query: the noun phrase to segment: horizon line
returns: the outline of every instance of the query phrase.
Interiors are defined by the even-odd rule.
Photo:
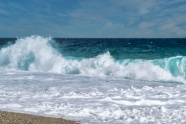
[[[160,38],[153,38],[155,37],[149,38],[144,38],[140,37],[132,38],[125,38],[117,37],[119,38],[115,37],[97,37],[99,38],[93,37],[81,37],[83,38],[79,37],[52,37],[54,39],[186,39],[186,37],[184,38],[183,38],[169,37],[171,38],[168,37],[164,38],[158,37]],[[4,39],[2,38],[7,39],[14,39],[25,38],[28,36],[24,37],[0,37],[0,39]],[[45,37],[47,36],[42,36]],[[30,37],[29,35],[28,37]],[[50,37],[52,36],[48,36]]]

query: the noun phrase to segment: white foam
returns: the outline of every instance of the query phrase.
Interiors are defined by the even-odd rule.
[[[73,75],[63,75],[59,74],[43,73],[3,69],[0,69],[0,108],[1,110],[21,112],[54,117],[61,117],[71,119],[80,120],[81,123],[113,123],[111,124],[118,123],[186,123],[186,103],[185,99],[186,93],[185,94],[186,86],[182,84],[170,83],[152,82],[118,79],[106,79],[90,77],[86,77]]]

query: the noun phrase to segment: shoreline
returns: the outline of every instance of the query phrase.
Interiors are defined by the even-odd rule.
[[[22,113],[13,112],[1,111],[0,112],[0,124],[78,124],[78,121],[68,120],[60,118],[47,117],[34,115]]]

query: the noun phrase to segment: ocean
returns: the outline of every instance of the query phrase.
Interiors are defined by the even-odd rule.
[[[58,117],[69,119],[79,120],[83,124],[117,124],[124,123],[135,124],[140,123],[145,124],[173,123],[186,124],[186,46],[186,39],[167,38],[154,39],[156,38],[56,38],[37,36],[31,36],[22,38],[0,38],[0,110],[19,112],[45,116]]]

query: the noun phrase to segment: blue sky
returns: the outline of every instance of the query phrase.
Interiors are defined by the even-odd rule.
[[[32,35],[36,35],[58,37],[78,37],[88,38],[103,37],[107,38],[111,37],[118,38],[174,38],[186,38],[186,0],[0,0],[0,37],[23,37]]]

